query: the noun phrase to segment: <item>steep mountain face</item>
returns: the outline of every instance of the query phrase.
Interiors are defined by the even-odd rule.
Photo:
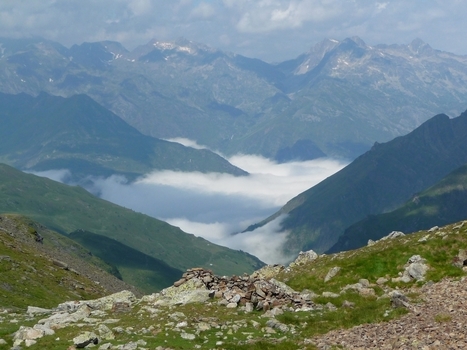
[[[308,159],[322,155],[354,158],[369,149],[375,141],[382,142],[411,131],[432,115],[443,112],[456,116],[466,108],[467,88],[467,58],[435,50],[420,40],[414,40],[410,45],[368,46],[360,38],[350,38],[342,41],[326,40],[295,59],[274,65],[258,60],[220,51],[183,39],[173,42],[152,41],[130,52],[115,42],[85,43],[68,49],[56,43],[44,40],[15,40],[1,39],[0,76],[0,91],[11,93],[25,92],[36,95],[41,91],[60,96],[87,94],[145,134],[161,138],[186,137],[228,154],[242,153],[256,153],[283,161],[294,159]],[[316,148],[316,152],[302,151],[290,152],[294,145],[306,142]]]
[[[178,228],[156,219],[118,206],[98,198],[78,186],[72,187],[45,178],[23,173],[5,164],[0,164],[0,213],[4,212],[22,214],[60,233],[74,238],[111,265],[118,267],[124,281],[131,283],[145,291],[154,291],[170,285],[179,277],[180,272],[194,266],[201,266],[225,275],[249,273],[263,265],[258,259],[246,253],[219,246],[184,232]],[[119,253],[123,254],[119,258],[114,255]],[[114,247],[109,253],[107,247]]]
[[[406,136],[399,137],[385,144],[375,144],[372,149],[335,174],[289,201],[280,211],[259,225],[268,222],[282,214],[288,214],[282,225],[284,230],[290,231],[286,248],[293,252],[310,249],[322,252],[332,247],[343,233],[346,228],[369,215],[387,212],[396,208],[419,192],[435,184],[450,172],[467,163],[467,111],[453,120],[442,114],[434,117]]]
[[[376,215],[371,215],[347,228],[336,244],[329,249],[328,253],[336,252],[358,248],[366,245],[369,239],[377,240],[385,236],[392,231],[401,231],[407,233],[428,229],[432,227],[445,225],[463,220],[467,218],[467,164],[455,170],[435,185],[413,196],[413,198],[397,209],[388,213]]]
[[[90,175],[101,175],[108,176],[115,173],[124,174],[131,178],[148,172],[155,169],[168,169],[185,171],[218,172],[226,172],[242,176],[245,172],[235,167],[219,156],[207,150],[197,150],[174,143],[153,138],[142,134],[114,114],[98,104],[86,95],[76,95],[69,98],[56,97],[41,92],[36,98],[25,94],[11,95],[0,93],[0,122],[2,126],[0,130],[0,159],[18,168],[30,170],[69,169],[77,179]]]

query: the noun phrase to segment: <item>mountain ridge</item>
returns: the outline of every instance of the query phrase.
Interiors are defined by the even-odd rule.
[[[142,134],[114,114],[98,104],[86,95],[75,95],[68,98],[58,97],[41,92],[36,98],[25,94],[13,95],[0,93],[0,120],[2,124],[0,152],[0,158],[12,165],[30,171],[39,171],[68,168],[77,179],[91,175],[98,176],[109,176],[115,173],[125,175],[131,179],[157,169],[164,169],[184,171],[219,172],[226,172],[236,175],[246,175],[244,171],[232,165],[219,156],[207,150],[197,150],[175,143],[157,139]]]
[[[279,217],[283,214],[288,214],[282,223],[282,230],[290,231],[285,248],[288,251],[294,252],[311,249],[322,252],[330,248],[344,232],[345,228],[369,215],[383,213],[394,209],[412,197],[414,193],[421,191],[438,182],[451,171],[467,163],[467,111],[453,119],[443,114],[435,116],[410,133],[383,144],[375,144],[372,149],[359,157],[343,169],[292,199],[277,212],[260,223],[249,228],[251,230]]]
[[[407,45],[366,45],[362,39],[354,37],[341,40],[325,40],[297,58],[274,65],[260,60],[218,50],[188,40],[159,43],[154,47],[154,40],[129,52],[116,43],[107,42],[89,43],[73,46],[73,53],[56,43],[39,39],[18,41],[3,39],[4,53],[0,58],[1,76],[0,91],[11,93],[24,92],[35,95],[42,91],[57,95],[87,94],[143,133],[165,139],[180,137],[188,138],[229,155],[240,153],[259,154],[272,159],[298,142],[309,139],[327,156],[353,159],[370,148],[374,142],[385,142],[410,131],[426,120],[427,116],[444,112],[450,115],[458,115],[466,108],[467,58],[433,49],[417,39]],[[299,153],[299,159],[306,160],[312,158],[313,154]]]
[[[385,236],[392,231],[400,231],[408,233],[429,229],[436,226],[442,226],[463,220],[467,218],[467,204],[466,200],[467,176],[467,164],[455,170],[431,187],[419,193],[413,195],[411,199],[398,208],[390,212],[377,215],[371,215],[347,228],[344,233],[332,247],[326,253],[332,253],[345,250],[355,249],[365,245],[368,240],[377,240]]]

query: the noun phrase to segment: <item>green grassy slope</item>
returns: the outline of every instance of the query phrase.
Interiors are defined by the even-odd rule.
[[[314,337],[338,329],[343,330],[359,325],[375,323],[383,330],[395,328],[385,323],[412,312],[416,317],[427,318],[434,316],[433,323],[450,322],[449,311],[439,307],[437,296],[432,294],[433,283],[450,281],[461,289],[465,283],[466,269],[453,264],[460,251],[467,248],[467,221],[443,227],[435,232],[422,231],[409,235],[379,242],[374,245],[351,251],[328,255],[322,255],[313,261],[282,270],[274,278],[284,282],[297,291],[309,294],[315,305],[314,309],[304,312],[285,311],[274,318],[294,330],[286,331],[276,329],[272,332],[266,328],[271,317],[264,317],[264,311],[245,312],[238,308],[230,309],[212,299],[205,302],[171,306],[156,305],[157,313],[148,310],[155,310],[154,300],[137,302],[128,312],[110,313],[102,320],[113,317],[112,329],[119,327],[129,331],[118,333],[115,339],[104,340],[115,347],[144,339],[146,348],[193,349],[197,344],[200,349],[212,349],[217,348],[241,350],[279,349],[283,350],[314,349],[323,348]],[[96,331],[96,323],[74,323],[56,330],[55,334],[38,339],[31,349],[63,349],[70,346],[70,340],[85,331]],[[0,335],[11,348],[13,341],[11,336],[21,325],[37,323],[42,315],[32,319],[19,312],[14,315],[3,315],[0,319]],[[429,266],[424,281],[412,280],[406,283],[397,280],[412,255],[421,255]],[[411,308],[392,307],[390,293],[395,290],[405,295]],[[364,294],[348,286],[364,282],[360,279],[366,279],[368,284]],[[328,281],[324,281],[329,271],[340,266],[339,272]],[[174,327],[176,315],[187,323],[182,327]],[[422,311],[433,307],[437,315],[427,315]],[[31,293],[36,293],[39,287],[31,281]],[[181,332],[195,335],[193,340],[181,336]],[[453,324],[451,330],[457,337],[459,329]],[[199,321],[210,326],[200,330]],[[13,324],[9,321],[13,317],[22,321]],[[39,300],[32,305],[44,306]],[[324,292],[338,294],[332,296]],[[220,345],[220,332],[223,332]]]
[[[0,215],[0,305],[4,307],[25,308],[29,305],[51,308],[68,299],[86,299],[92,297],[99,297],[111,292],[102,287],[107,283],[95,284],[99,277],[95,272],[100,271],[100,277],[104,273],[102,269],[111,270],[113,269],[97,258],[89,255],[87,250],[71,240],[57,233],[46,229],[24,217],[15,215]],[[67,263],[74,270],[62,268],[53,263],[52,259],[56,259]],[[43,244],[36,243],[34,232],[39,232],[44,239]],[[86,272],[94,271],[93,278],[86,277]],[[80,273],[75,272],[77,269]]]
[[[0,212],[21,213],[63,234],[67,234],[80,229],[110,238],[153,258],[161,260],[173,268],[182,270],[195,266],[202,266],[211,269],[219,274],[240,274],[244,272],[250,272],[263,264],[258,259],[246,253],[232,250],[211,243],[205,240],[186,233],[179,229],[159,220],[153,218],[113,204],[96,197],[79,187],[72,187],[55,182],[45,178],[23,173],[6,165],[0,165]]]
[[[467,219],[467,165],[454,171],[440,181],[440,182],[419,194],[414,195],[412,199],[399,208],[391,212],[378,215],[372,215],[347,228],[336,244],[329,251],[330,253],[345,250],[354,249],[366,245],[369,239],[376,240],[385,236],[395,230],[407,233],[430,228],[431,227],[445,225],[465,219]]]
[[[138,285],[139,290],[148,294],[155,292],[155,286],[168,287],[174,282],[174,276],[181,276],[183,271],[174,268],[160,260],[142,253],[140,251],[131,248],[112,239],[86,231],[78,230],[71,233],[68,237],[86,247],[93,255],[98,257],[117,268],[123,280],[133,285]]]
[[[60,169],[67,168],[78,178],[90,175],[102,175],[106,176],[116,173],[124,174],[131,178],[158,169],[166,169],[184,171],[225,172],[237,175],[245,175],[244,171],[235,167],[219,156],[207,150],[197,150],[173,143],[146,136],[127,124],[120,118],[85,95],[76,95],[69,98],[55,97],[42,92],[36,98],[25,94],[11,95],[0,93],[0,137],[2,141],[0,145],[0,159],[4,162],[19,168],[35,170]]]
[[[321,252],[325,251],[335,244],[346,228],[371,214],[377,214],[395,209],[409,199],[412,195],[425,189],[439,181],[450,172],[467,163],[467,112],[452,120],[445,115],[437,115],[406,136],[399,137],[385,144],[377,144],[369,151],[358,158],[342,170],[289,201],[281,210],[266,220],[261,225],[283,214],[289,214],[282,225],[284,229],[290,230],[286,249],[294,252],[311,249]]]

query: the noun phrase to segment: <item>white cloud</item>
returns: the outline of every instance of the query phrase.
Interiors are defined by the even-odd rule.
[[[166,141],[179,143],[187,147],[190,147],[196,149],[208,149],[208,147],[203,145],[198,144],[196,141],[188,139],[188,138],[177,137],[177,138],[166,139]]]
[[[169,171],[156,171],[137,181],[136,184],[161,185],[212,195],[233,195],[250,198],[265,207],[281,206],[295,195],[305,190],[341,168],[343,164],[337,161],[328,159],[321,159],[304,162],[295,162],[279,164],[260,156],[244,155],[238,155],[228,159],[231,163],[249,172],[250,176],[234,176],[229,174],[213,173],[206,174],[197,172],[192,173]]]
[[[194,19],[202,19],[202,20],[210,18],[214,16],[215,15],[215,11],[214,7],[210,4],[205,2],[201,2],[197,7],[193,8],[193,9],[190,14],[190,17]]]
[[[287,237],[288,232],[282,232],[280,227],[283,216],[251,232],[239,233],[251,225],[259,222],[273,214],[290,199],[311,187],[342,168],[346,164],[330,159],[319,159],[311,161],[279,164],[263,157],[251,155],[237,155],[229,159],[230,162],[248,171],[250,175],[236,177],[228,174],[212,173],[205,174],[196,172],[190,173],[167,171],[156,171],[130,183],[124,176],[114,175],[107,178],[88,177],[82,184],[89,191],[109,201],[168,222],[187,232],[203,237],[215,243],[246,251],[257,256],[267,263],[283,263],[293,258],[283,255],[281,248]],[[72,174],[66,168],[33,173],[61,182],[70,183]],[[190,144],[196,144],[186,138],[183,142]]]
[[[228,230],[229,226],[227,224],[218,222],[210,224],[197,223],[184,219],[177,218],[166,220],[171,224],[180,228],[186,232],[191,232],[198,236],[201,236],[216,244],[226,246],[233,249],[242,250],[254,255],[267,264],[285,264],[291,261],[295,256],[285,254],[282,249],[288,235],[288,231],[282,231],[281,224],[287,215],[282,215],[263,226],[255,230],[241,233],[233,234]]]
[[[129,2],[128,6],[131,10],[134,15],[137,16],[145,15],[151,12],[152,10],[152,2],[149,0],[133,0]]]
[[[45,177],[58,182],[67,183],[71,180],[71,176],[72,176],[71,172],[67,169],[57,169],[55,170],[51,170],[36,172],[28,172],[37,176],[44,177]]]
[[[191,173],[168,171],[155,171],[130,184],[123,176],[112,176],[108,178],[89,179],[93,186],[87,189],[112,202],[163,220],[179,227],[186,232],[201,236],[215,243],[250,252],[266,262],[277,263],[283,262],[290,258],[283,255],[280,249],[287,236],[287,232],[281,232],[280,225],[282,218],[252,232],[232,235],[232,233],[239,232],[271,215],[289,200],[342,168],[344,164],[334,160],[327,159],[279,164],[259,156],[245,155],[238,155],[228,160],[234,164],[248,171],[250,175],[237,177],[227,174],[211,173],[207,174],[195,172]]]
[[[320,22],[336,18],[344,13],[344,12],[353,2],[346,1],[326,0],[294,0],[290,1],[270,0],[265,1],[254,1],[228,2],[227,5],[231,7],[236,6],[241,14],[237,26],[238,30],[242,32],[252,33],[259,32],[268,32],[276,30],[297,28],[302,26],[306,22]]]

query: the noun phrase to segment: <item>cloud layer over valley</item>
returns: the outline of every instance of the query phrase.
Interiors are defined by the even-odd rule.
[[[228,159],[231,163],[247,171],[251,175],[238,177],[227,174],[211,173],[188,173],[169,171],[156,171],[148,174],[132,183],[128,182],[124,177],[115,175],[108,178],[91,178],[87,189],[104,199],[139,212],[161,219],[179,227],[186,232],[201,236],[215,243],[249,252],[267,263],[285,263],[290,257],[282,255],[280,247],[287,237],[287,232],[281,232],[280,224],[284,217],[280,217],[267,225],[252,232],[236,234],[252,224],[259,222],[275,212],[290,199],[342,168],[344,164],[336,160],[324,159],[302,162],[294,162],[279,164],[259,156],[247,155],[238,155]],[[62,182],[69,178],[69,172],[65,170],[36,173]]]

